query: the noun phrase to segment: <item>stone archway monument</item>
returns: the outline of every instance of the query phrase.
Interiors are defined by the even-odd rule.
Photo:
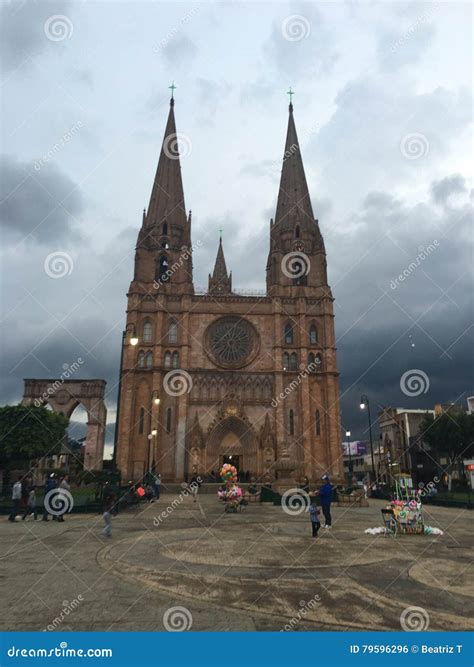
[[[106,409],[104,399],[106,381],[101,379],[81,380],[59,379],[25,379],[22,405],[48,405],[56,412],[61,413],[70,418],[76,407],[81,403],[88,415],[84,462],[84,470],[102,470],[106,427]]]

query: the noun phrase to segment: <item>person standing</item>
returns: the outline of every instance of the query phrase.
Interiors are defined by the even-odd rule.
[[[329,479],[328,475],[323,475],[321,479],[324,482],[322,486],[319,491],[319,495],[321,502],[321,506],[322,510],[325,520],[325,528],[331,528],[332,522],[331,514],[330,509],[332,497],[332,491],[333,487]]]
[[[309,507],[309,513],[312,526],[312,538],[316,538],[321,525],[320,520],[320,511],[316,504],[316,497],[311,498],[311,503]]]
[[[69,500],[67,496],[71,495],[70,494],[70,486],[68,482],[68,477],[69,476],[65,475],[60,482],[59,487],[60,492],[63,492],[63,508],[61,512],[58,516],[58,521],[63,522],[64,520],[64,516],[69,506]]]
[[[157,472],[154,477],[154,490],[156,499],[159,500],[161,492],[161,475]]]
[[[36,496],[36,490],[34,485],[30,490],[27,501],[27,505],[24,512],[22,519],[24,521],[29,514],[33,514],[34,520],[37,520]]]
[[[22,483],[20,478],[15,483],[12,488],[12,497],[13,505],[8,521],[15,522],[17,514],[18,514],[21,502],[22,494]]]
[[[194,475],[193,476],[191,480],[190,485],[191,492],[193,496],[193,502],[197,502],[197,496],[199,491],[200,485],[200,479],[198,476]]]
[[[44,521],[48,521],[49,513],[46,498],[48,493],[54,489],[57,488],[57,484],[54,473],[51,473],[47,479],[45,484],[44,493],[44,508],[42,520]],[[53,519],[57,518],[53,514]]]

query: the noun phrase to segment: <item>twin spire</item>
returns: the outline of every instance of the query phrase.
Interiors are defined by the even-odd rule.
[[[160,262],[164,253],[166,262],[170,263],[183,247],[191,248],[191,218],[187,219],[181,171],[179,147],[180,137],[177,132],[174,111],[174,91],[176,87],[173,82],[170,87],[171,93],[169,113],[148,209],[144,215],[143,225],[140,238],[150,240],[150,251],[154,248],[159,251],[156,260]],[[273,232],[280,228],[304,226],[305,221],[314,225],[314,216],[304,169],[294,120],[292,98],[294,94],[290,87],[288,94],[290,98],[288,124]],[[208,293],[213,294],[232,294],[232,275],[227,270],[221,236],[213,272],[209,277]],[[192,260],[183,279],[192,285]]]

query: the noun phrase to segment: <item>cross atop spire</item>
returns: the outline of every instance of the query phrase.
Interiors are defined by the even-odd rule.
[[[288,92],[287,90],[287,95],[289,95],[290,102],[289,105],[289,110],[292,111],[293,109],[292,100],[292,96],[295,94],[290,85]]]
[[[174,100],[174,91],[177,87],[175,85],[173,80],[172,83],[169,87],[169,88],[171,91],[171,100]]]

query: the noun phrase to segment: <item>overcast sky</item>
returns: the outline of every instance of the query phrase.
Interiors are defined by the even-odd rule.
[[[31,2],[2,2],[0,46],[2,73],[1,179],[3,348],[1,402],[10,404],[21,400],[23,377],[55,377],[81,356],[83,377],[107,379],[109,422],[113,425],[121,339],[137,234],[143,209],[147,206],[167,116],[170,82],[175,80],[176,118],[183,153],[182,166],[186,206],[193,211],[193,242],[200,242],[194,261],[196,285],[206,285],[222,228],[227,263],[235,287],[264,289],[269,220],[274,213],[287,122],[288,86],[294,89],[295,118],[314,209],[327,245],[329,281],[334,292],[343,425],[359,438],[367,437],[366,423],[358,408],[360,393],[368,393],[374,414],[381,405],[431,408],[435,402],[464,402],[474,391],[473,372],[471,171],[471,8],[469,3],[363,2],[205,2]],[[401,377],[409,370],[418,370],[427,393],[411,396],[401,388]]]

